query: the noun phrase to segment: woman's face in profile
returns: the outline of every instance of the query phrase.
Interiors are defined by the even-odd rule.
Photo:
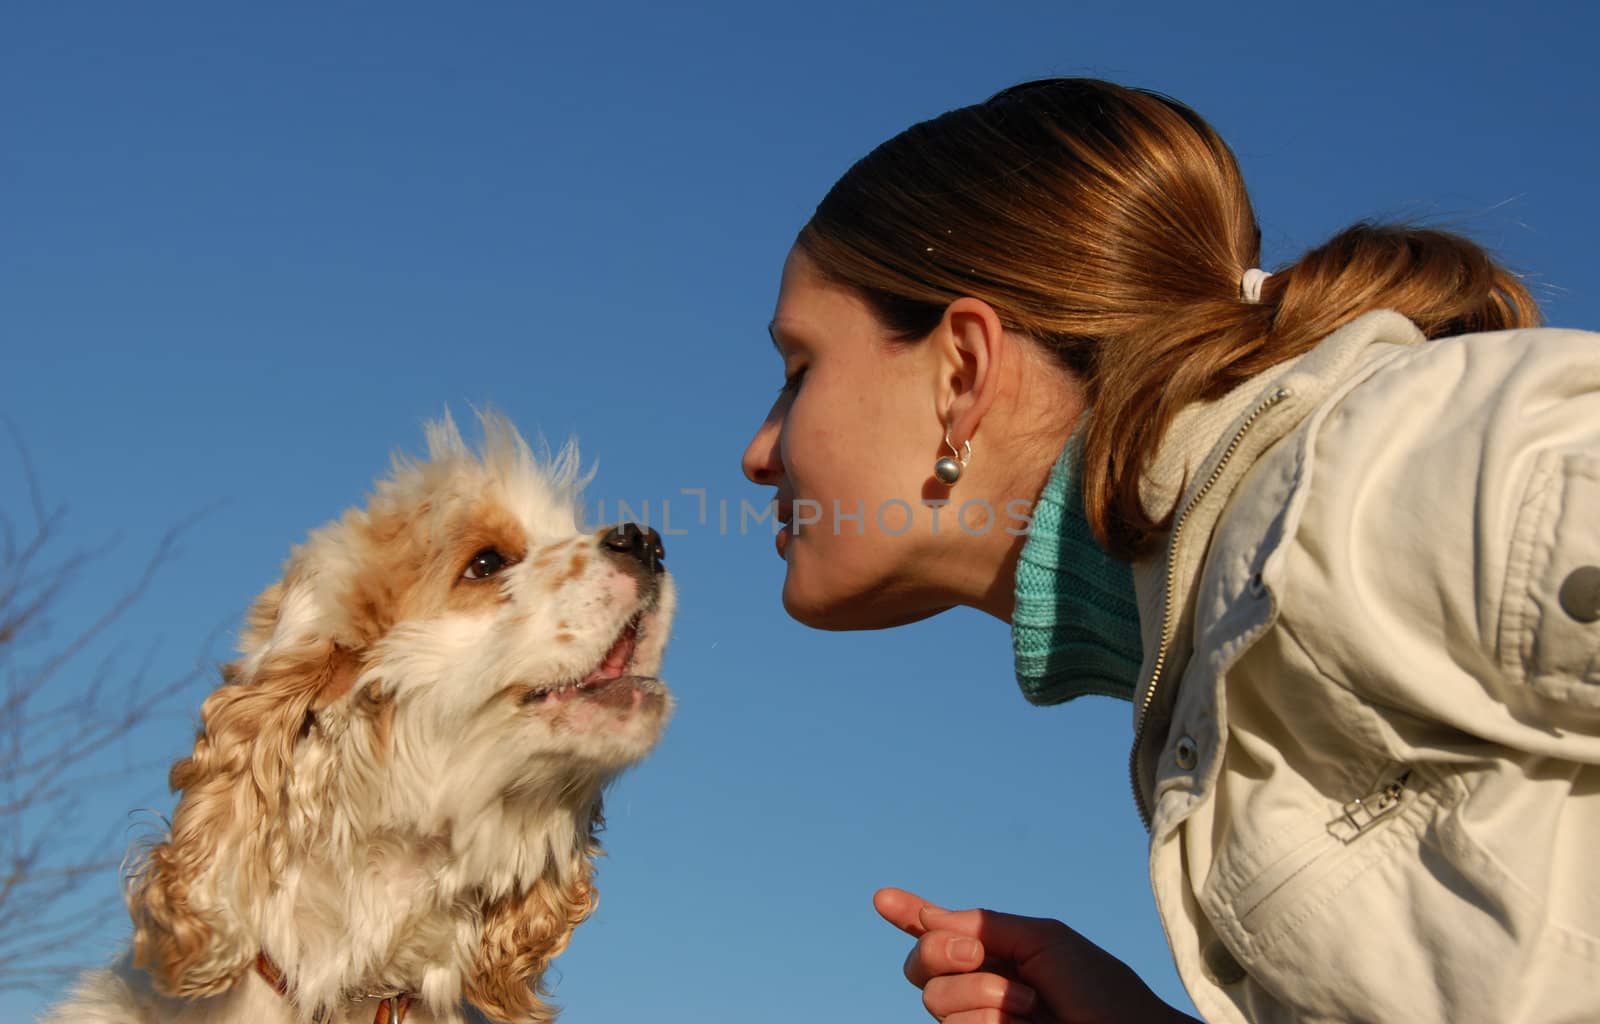
[[[782,601],[796,620],[822,629],[882,628],[922,618],[948,607],[929,583],[937,571],[931,509],[921,503],[944,432],[936,406],[937,366],[928,345],[894,342],[858,294],[821,276],[798,248],[787,259],[770,333],[782,359],[785,384],[743,456],[743,472],[752,482],[776,487],[777,516],[787,524],[776,537],[777,552],[788,563]],[[949,514],[937,525],[947,532],[954,528]]]

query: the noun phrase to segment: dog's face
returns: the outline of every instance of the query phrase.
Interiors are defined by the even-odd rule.
[[[571,919],[556,935],[555,952],[588,905],[587,861],[603,786],[653,747],[671,710],[671,697],[656,678],[676,598],[658,535],[631,525],[594,531],[580,527],[576,454],[569,450],[552,464],[539,464],[509,424],[490,418],[481,457],[467,450],[452,424],[430,426],[427,462],[398,461],[366,505],[313,532],[251,609],[238,660],[202,710],[205,726],[192,756],[175,764],[171,783],[183,792],[169,841],[155,848],[133,891],[136,953],[174,994],[207,994],[228,987],[262,942],[288,957],[308,905],[330,904],[328,916],[366,911],[336,906],[376,859],[392,856],[400,870],[427,874],[441,907],[472,904],[487,947],[498,917],[511,935],[528,913],[565,915]],[[463,985],[487,990],[497,966],[463,964]],[[519,986],[554,953],[547,947],[530,960],[521,949]],[[304,976],[300,987],[334,990],[355,980]],[[411,854],[419,849],[437,854],[426,865]]]
[[[632,524],[593,532],[580,530],[570,482],[575,466],[540,469],[513,437],[492,432],[483,460],[468,456],[455,440],[436,431],[430,462],[403,466],[379,486],[366,508],[318,530],[292,556],[283,584],[264,595],[251,618],[272,628],[253,632],[242,670],[246,677],[280,650],[314,639],[332,644],[325,681],[316,693],[296,760],[313,776],[352,726],[378,724],[362,742],[379,744],[367,776],[373,827],[414,828],[427,835],[462,822],[476,806],[519,795],[536,800],[585,782],[597,785],[643,756],[660,736],[671,702],[657,676],[675,600],[659,537]]]

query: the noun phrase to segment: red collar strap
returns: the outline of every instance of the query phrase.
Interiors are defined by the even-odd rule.
[[[403,1024],[411,1002],[411,996],[408,992],[384,997],[379,1003],[373,1019],[373,1024]],[[282,997],[287,997],[287,983],[281,971],[273,961],[264,952],[257,955],[255,966],[258,973]],[[319,1015],[317,1019],[319,1023],[323,1018]]]

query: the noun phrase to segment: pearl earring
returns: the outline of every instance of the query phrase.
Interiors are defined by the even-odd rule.
[[[944,485],[953,485],[958,481],[964,468],[970,461],[972,452],[970,439],[963,443],[964,450],[958,450],[950,439],[948,428],[944,440],[946,446],[950,448],[952,455],[939,458],[934,466],[934,476]]]

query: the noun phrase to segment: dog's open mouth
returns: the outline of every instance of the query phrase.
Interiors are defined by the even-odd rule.
[[[577,685],[583,687],[614,680],[623,676],[632,663],[638,636],[638,618],[636,617],[627,623],[618,638],[608,650],[599,665],[585,676]]]
[[[613,689],[620,682],[647,689],[661,687],[653,678],[630,674],[639,640],[641,616],[636,615],[626,623],[619,635],[597,665],[580,679],[532,690],[522,697],[521,704],[526,705],[575,697],[599,696]]]

